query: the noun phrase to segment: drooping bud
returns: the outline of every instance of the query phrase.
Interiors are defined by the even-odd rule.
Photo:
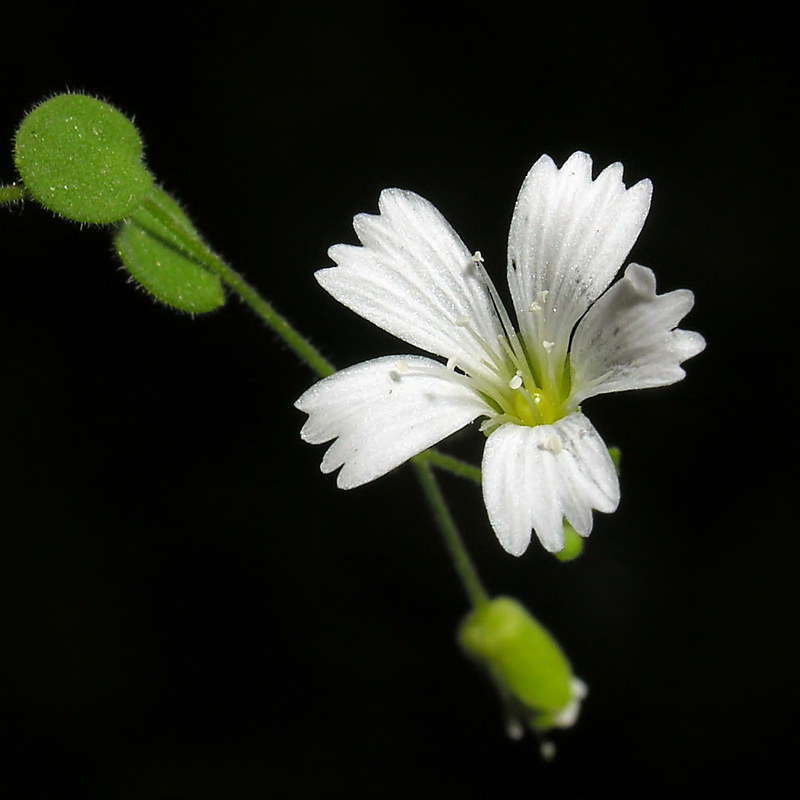
[[[573,675],[569,662],[555,639],[518,601],[507,597],[497,597],[468,615],[459,629],[459,642],[466,653],[485,668],[495,683],[506,705],[509,716],[509,736],[520,739],[526,726],[539,734],[554,728],[571,726],[577,720],[581,700],[586,696],[586,685]],[[550,753],[552,748],[548,745],[542,752]]]

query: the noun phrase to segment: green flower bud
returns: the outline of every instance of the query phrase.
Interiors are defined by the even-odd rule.
[[[555,554],[556,558],[563,562],[571,561],[578,557],[583,552],[584,546],[584,540],[565,519],[563,524],[564,534],[564,545],[563,549]]]
[[[563,562],[567,562],[573,560],[582,554],[584,547],[584,539],[579,535],[568,521],[565,518],[563,522],[564,536],[564,546],[562,550],[554,554],[556,558]],[[617,473],[620,473],[621,450],[616,447],[609,447],[608,451]]]
[[[459,629],[459,641],[464,651],[488,671],[505,702],[509,713],[509,734],[514,738],[521,737],[525,724],[538,734],[553,728],[571,726],[577,719],[581,701],[586,694],[586,685],[574,676],[566,656],[549,632],[529,614],[521,604],[512,598],[498,596],[467,616]],[[543,746],[543,754],[552,752]]]
[[[618,475],[620,474],[621,458],[621,450],[617,447],[609,447],[608,451]]]

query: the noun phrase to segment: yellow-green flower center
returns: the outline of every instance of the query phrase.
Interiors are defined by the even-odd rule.
[[[485,352],[491,355],[491,359],[483,359],[481,363],[482,369],[465,370],[475,387],[495,412],[481,427],[487,434],[503,424],[510,423],[526,426],[549,425],[560,419],[572,410],[569,406],[570,383],[568,363],[554,364],[551,359],[551,347],[527,348],[515,333],[509,339],[498,337],[499,349],[484,347]]]
[[[479,334],[467,316],[455,320],[457,326],[463,328],[473,343],[462,357],[453,357],[447,362],[450,369],[460,369],[492,410],[480,427],[487,435],[501,425],[508,423],[531,427],[552,424],[574,410],[570,403],[571,376],[567,348],[543,337],[546,326],[535,324],[524,337],[515,331],[501,300],[484,268],[480,251],[473,255],[473,265],[491,298],[503,331],[494,341],[489,341]],[[528,311],[540,321],[550,291],[542,290],[537,293],[536,300],[530,304]]]
[[[551,424],[563,416],[563,411],[559,402],[548,393],[538,389],[528,392],[523,387],[515,392],[513,399],[514,410],[521,424],[529,426],[535,426],[541,424]]]

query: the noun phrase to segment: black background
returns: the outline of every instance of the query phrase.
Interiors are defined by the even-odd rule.
[[[558,758],[543,765],[532,741],[509,742],[493,692],[458,651],[453,636],[466,604],[410,469],[345,494],[317,469],[323,451],[298,440],[302,416],[291,405],[313,378],[237,300],[203,319],[174,314],[131,287],[113,257],[107,232],[59,221],[34,205],[0,211],[2,254],[2,579],[3,680],[0,686],[0,787],[14,797],[157,798],[377,797],[494,798],[764,798],[793,796],[783,785],[797,751],[797,607],[794,449],[796,320],[796,150],[788,24],[763,4],[750,15],[706,6],[574,6],[559,13],[501,3],[298,5],[295,11],[248,11],[242,3],[126,6],[39,2],[4,14],[0,130],[9,146],[0,158],[0,180],[14,180],[10,143],[23,112],[46,95],[69,88],[101,95],[134,117],[147,142],[148,164],[166,188],[184,202],[207,239],[341,366],[406,348],[330,300],[312,278],[332,243],[355,240],[349,223],[355,212],[375,210],[378,192],[389,185],[413,189],[435,203],[502,284],[507,230],[516,193],[528,168],[545,151],[560,163],[577,148],[591,153],[597,167],[622,160],[628,184],[649,176],[655,184],[653,210],[631,258],[655,269],[662,291],[691,287],[698,302],[684,326],[704,333],[709,345],[676,387],[593,399],[584,408],[608,442],[623,448],[623,504],[613,517],[598,516],[584,558],[562,566],[535,545],[518,560],[498,547],[475,488],[445,476],[442,482],[489,588],[519,597],[556,633],[591,692],[577,727],[557,737]],[[450,449],[477,462],[481,439],[473,430],[458,437]]]

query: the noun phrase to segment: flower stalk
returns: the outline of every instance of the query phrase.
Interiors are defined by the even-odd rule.
[[[335,367],[237,272],[199,240],[190,236],[164,205],[156,201],[158,196],[152,196],[145,201],[145,208],[175,237],[186,254],[214,273],[252,309],[293,351],[306,365],[322,378],[335,372]],[[437,451],[429,450],[419,455],[413,462],[421,486],[456,572],[474,609],[481,608],[489,599],[432,470],[433,465],[480,483],[480,469]]]
[[[335,367],[303,336],[253,287],[236,271],[212,251],[201,241],[189,235],[163,204],[158,202],[157,196],[153,195],[145,200],[144,206],[149,213],[170,231],[186,254],[217,276],[249,306],[284,342],[301,360],[320,377],[325,377],[335,372]]]
[[[432,460],[423,454],[412,460],[417,476],[433,513],[447,549],[453,561],[454,566],[473,608],[477,610],[489,602],[489,597],[483,586],[479,576],[451,514],[431,467]]]

